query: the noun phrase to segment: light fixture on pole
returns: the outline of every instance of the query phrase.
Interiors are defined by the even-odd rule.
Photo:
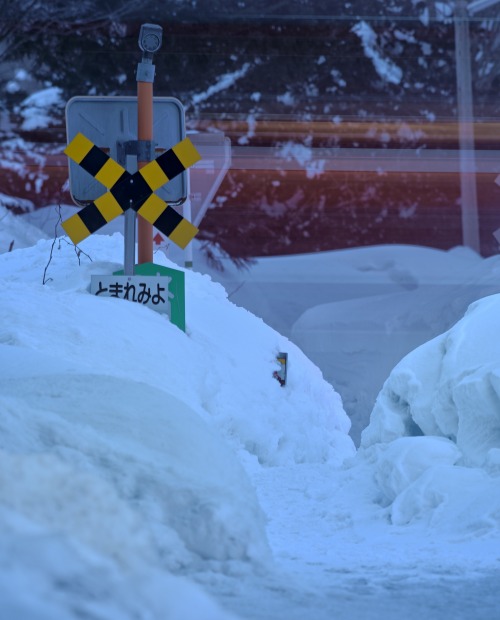
[[[162,41],[162,28],[158,24],[142,24],[139,35],[139,46],[143,53],[141,62],[138,64],[136,77],[137,81],[138,129],[138,143],[146,148],[139,149],[141,154],[138,158],[138,165],[139,169],[146,165],[153,157],[153,86],[155,74],[155,67],[153,63],[153,55],[160,49]],[[144,219],[138,217],[138,264],[153,262],[153,226]]]

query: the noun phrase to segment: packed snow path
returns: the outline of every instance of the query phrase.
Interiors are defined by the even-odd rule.
[[[199,581],[223,606],[241,618],[252,620],[394,620],[402,618],[406,620],[491,620],[498,617],[500,606],[500,566],[495,570],[487,559],[492,557],[490,546],[474,536],[445,545],[422,530],[421,535],[409,536],[405,528],[395,528],[386,522],[372,522],[373,515],[356,513],[354,506],[370,493],[370,485],[359,485],[360,479],[347,471],[334,471],[327,465],[305,465],[292,468],[264,469],[253,476],[260,501],[269,519],[268,536],[276,562],[274,574],[248,574],[235,570],[235,576],[198,575]]]

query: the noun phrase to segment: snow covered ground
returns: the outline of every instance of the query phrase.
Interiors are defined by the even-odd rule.
[[[449,252],[403,247],[370,248],[310,256],[260,260],[246,274],[229,269],[216,276],[228,291],[202,273],[186,271],[186,334],[145,306],[88,294],[91,274],[111,273],[122,266],[123,237],[95,235],[82,243],[80,255],[63,239],[18,240],[19,221],[1,215],[0,289],[0,618],[22,620],[90,618],[98,620],[236,618],[261,620],[400,618],[494,619],[500,604],[500,346],[495,336],[499,332],[500,296],[490,295],[467,308],[470,302],[496,291],[499,260],[483,259],[461,248]],[[356,451],[337,384],[348,395],[362,394],[352,405],[362,444]],[[273,376],[279,351],[289,352],[288,384],[282,388]],[[303,353],[307,348],[335,358],[323,373]],[[195,253],[195,269],[211,271]],[[175,267],[159,252],[155,262]],[[324,380],[338,369],[340,382]]]

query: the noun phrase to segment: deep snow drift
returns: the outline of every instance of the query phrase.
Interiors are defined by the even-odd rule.
[[[500,256],[484,259],[468,248],[458,247],[445,251],[427,247],[394,245],[368,247],[310,254],[256,258],[245,268],[237,268],[229,258],[212,248],[216,264],[209,262],[196,238],[189,246],[189,258],[173,244],[161,245],[156,255],[166,252],[169,258],[181,266],[187,258],[194,260],[194,270],[206,274],[224,286],[231,301],[258,316],[277,331],[291,340],[320,368],[324,376],[340,395],[351,422],[350,434],[357,446],[360,442],[361,431],[366,427],[378,393],[393,367],[410,351],[448,329],[463,316],[469,305],[476,300],[500,291]],[[60,209],[52,206],[25,214],[22,219],[43,229],[46,236],[53,237]],[[123,231],[119,218],[101,229],[104,235]],[[64,220],[76,211],[75,207],[63,205],[60,212]]]
[[[180,606],[187,605],[172,579],[162,582],[162,574],[237,561],[262,565],[270,562],[264,515],[238,458],[270,465],[315,462],[339,463],[355,451],[348,434],[349,422],[337,394],[299,350],[250,313],[229,303],[221,286],[196,273],[187,273],[187,334],[182,332],[164,317],[140,305],[91,295],[86,291],[91,273],[111,273],[118,270],[123,241],[120,236],[89,239],[79,257],[67,242],[40,241],[36,246],[0,256],[0,373],[0,495],[2,530],[10,535],[1,542],[2,585],[9,608],[28,617],[66,617],[72,604],[88,613],[93,605],[84,597],[97,598],[108,617],[136,609],[128,600],[117,603],[137,573],[139,598],[154,617],[168,617],[169,605],[161,615],[156,602],[147,602],[146,586],[151,570]],[[288,350],[293,358],[285,391],[273,377],[278,351]],[[87,583],[68,600],[68,590],[76,589],[87,564],[101,573],[97,583]],[[70,566],[68,573],[51,555],[50,539],[56,553]],[[204,617],[207,611],[193,607],[189,617]],[[36,584],[32,597],[25,598],[29,582]],[[62,571],[68,584],[60,585]]]
[[[186,271],[187,327],[185,334],[160,315],[137,304],[88,294],[91,273],[110,273],[121,267],[123,239],[117,235],[88,238],[79,254],[64,239],[0,254],[0,599],[7,618],[64,620],[83,616],[96,619],[153,618],[191,619],[235,617],[268,620],[304,618],[420,618],[491,618],[500,601],[497,584],[500,556],[500,416],[498,405],[500,351],[496,345],[500,297],[490,296],[474,305],[459,323],[404,358],[393,370],[382,389],[357,454],[348,435],[349,423],[338,394],[296,346],[250,313],[228,301],[226,291],[203,274]],[[289,352],[289,382],[283,389],[273,377],[278,351]],[[365,315],[366,297],[348,313],[354,326]],[[444,306],[430,295],[426,304],[427,317]],[[292,286],[283,302],[294,299],[297,290]],[[477,267],[492,264],[477,258]],[[157,263],[170,264],[160,254]]]
[[[380,448],[375,476],[387,502],[391,504],[391,519],[394,524],[405,524],[423,519],[446,530],[480,533],[492,532],[497,533],[500,525],[500,497],[499,493],[500,451],[500,343],[496,337],[500,327],[500,295],[492,295],[472,304],[464,317],[447,332],[426,343],[403,359],[392,372],[377,399],[368,428],[362,434],[362,445],[368,452],[371,445]]]

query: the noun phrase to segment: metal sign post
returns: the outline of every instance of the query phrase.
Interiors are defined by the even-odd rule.
[[[135,248],[136,244],[136,212],[132,209],[127,209],[124,213],[124,273],[127,275],[133,275],[134,273],[136,254]],[[127,155],[121,152],[122,149],[116,149],[120,152],[117,160],[119,164],[123,166],[131,175],[137,172],[137,157],[133,155]]]
[[[153,226],[184,250],[199,230],[172,207],[186,201],[188,191],[187,170],[200,160],[200,155],[185,133],[183,108],[177,100],[162,98],[162,113],[158,122],[167,132],[167,138],[156,135],[161,148],[153,143],[153,109],[159,105],[153,99],[154,66],[152,62],[153,54],[161,47],[162,28],[153,24],[142,24],[138,41],[144,57],[137,67],[138,98],[73,98],[66,107],[68,144],[64,152],[70,160],[70,189],[73,200],[83,208],[62,223],[62,227],[75,245],[124,214],[125,230],[124,272],[92,277],[91,290],[94,294],[122,298],[149,306],[168,315],[172,323],[185,330],[184,273],[152,264]],[[135,265],[135,235],[136,213],[138,215],[139,231],[138,266]],[[136,109],[137,131],[132,131],[131,112]],[[167,193],[164,201],[156,191]]]

